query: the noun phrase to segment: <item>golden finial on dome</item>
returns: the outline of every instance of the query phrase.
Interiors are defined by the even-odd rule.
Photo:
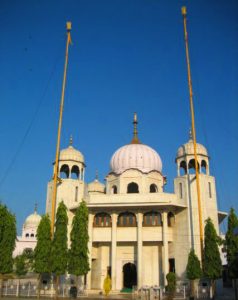
[[[137,114],[135,111],[134,115],[133,124],[134,125],[133,138],[131,142],[131,144],[140,144],[140,142],[138,138],[137,124],[138,124],[137,118]]]
[[[96,168],[95,179],[97,182],[98,180],[98,170]]]
[[[73,138],[71,133],[70,138],[70,140],[69,145],[72,146],[73,142]]]
[[[37,211],[37,206],[38,206],[36,201],[34,208],[34,212],[36,215]]]
[[[189,130],[189,141],[193,141],[193,136],[191,128]]]

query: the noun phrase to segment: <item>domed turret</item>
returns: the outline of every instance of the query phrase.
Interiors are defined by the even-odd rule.
[[[152,171],[157,171],[161,173],[162,171],[162,163],[161,159],[159,155],[155,150],[148,146],[140,143],[137,134],[137,117],[135,113],[133,122],[134,126],[134,135],[132,140],[130,144],[124,146],[118,149],[113,155],[110,162],[110,168],[112,172],[116,174],[120,174],[127,170],[132,169],[136,169],[144,173],[148,173]]]
[[[72,146],[73,142],[72,137],[71,135],[69,145],[67,148],[60,151],[59,160],[59,166],[60,178],[67,179],[75,179],[84,180],[84,173],[85,167],[84,158],[83,154]]]
[[[178,158],[185,155],[194,155],[194,147],[191,130],[190,129],[189,137],[189,141],[178,148],[178,149],[177,153],[176,158]],[[208,156],[208,154],[207,150],[202,144],[196,143],[196,149],[197,155],[201,155]]]
[[[72,136],[70,139],[70,143],[68,147],[65,149],[60,150],[59,161],[74,161],[82,163],[84,163],[84,157],[82,153],[74,148],[72,145]]]
[[[189,141],[178,148],[176,159],[178,170],[178,176],[182,175],[181,174],[181,173],[185,174],[189,173],[194,172],[195,168],[194,146],[191,129],[189,135]],[[196,143],[196,150],[198,162],[198,168],[200,173],[204,173],[208,175],[209,175],[209,158],[207,150],[202,144]],[[191,170],[190,172],[188,171]]]
[[[28,216],[25,221],[23,225],[22,236],[25,237],[35,237],[36,235],[37,229],[41,220],[41,216],[37,213],[37,209],[35,205],[35,208],[34,213]]]
[[[100,193],[101,194],[105,192],[105,185],[103,183],[99,182],[97,173],[96,176],[96,177],[94,181],[88,184],[88,192],[91,193],[98,193],[96,194]]]

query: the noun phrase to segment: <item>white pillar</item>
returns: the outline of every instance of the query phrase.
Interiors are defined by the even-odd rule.
[[[138,214],[137,212],[137,287],[140,288],[141,288],[142,284],[143,284],[142,279],[142,249],[143,245],[142,236],[142,224],[143,214],[139,212]]]
[[[89,236],[88,247],[89,252],[88,254],[89,262],[89,266],[90,270],[87,274],[87,289],[91,290],[91,272],[92,264],[91,266],[92,258],[92,251],[93,233],[93,224],[94,214],[89,213],[88,224],[88,232]]]
[[[164,285],[168,284],[167,283],[166,276],[167,275],[169,270],[168,259],[168,229],[167,216],[167,212],[163,212],[162,214],[163,224],[162,237],[163,241],[162,254],[162,265],[163,269]]]
[[[117,245],[117,235],[116,237],[117,231],[117,215],[116,213],[112,213],[111,217],[112,219],[111,240],[111,274],[112,290],[116,290],[116,263],[117,257],[116,259]]]

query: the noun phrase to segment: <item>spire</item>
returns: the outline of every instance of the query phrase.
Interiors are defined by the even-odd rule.
[[[95,177],[95,181],[98,181],[98,170],[96,170]]]
[[[134,127],[133,134],[133,138],[131,142],[131,144],[140,144],[140,142],[138,138],[137,124],[138,124],[137,118],[137,114],[135,111],[134,116],[133,123]]]
[[[191,141],[193,141],[193,137],[191,127],[189,130],[189,141],[193,142]]]
[[[72,146],[73,142],[73,138],[71,133],[70,138],[69,146]]]
[[[37,206],[38,206],[36,201],[34,208],[34,213],[37,214]]]

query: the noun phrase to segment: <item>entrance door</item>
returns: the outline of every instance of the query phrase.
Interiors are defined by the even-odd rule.
[[[132,286],[136,286],[137,284],[137,273],[135,264],[131,263],[126,263],[123,267],[123,284],[124,288],[132,288]]]

